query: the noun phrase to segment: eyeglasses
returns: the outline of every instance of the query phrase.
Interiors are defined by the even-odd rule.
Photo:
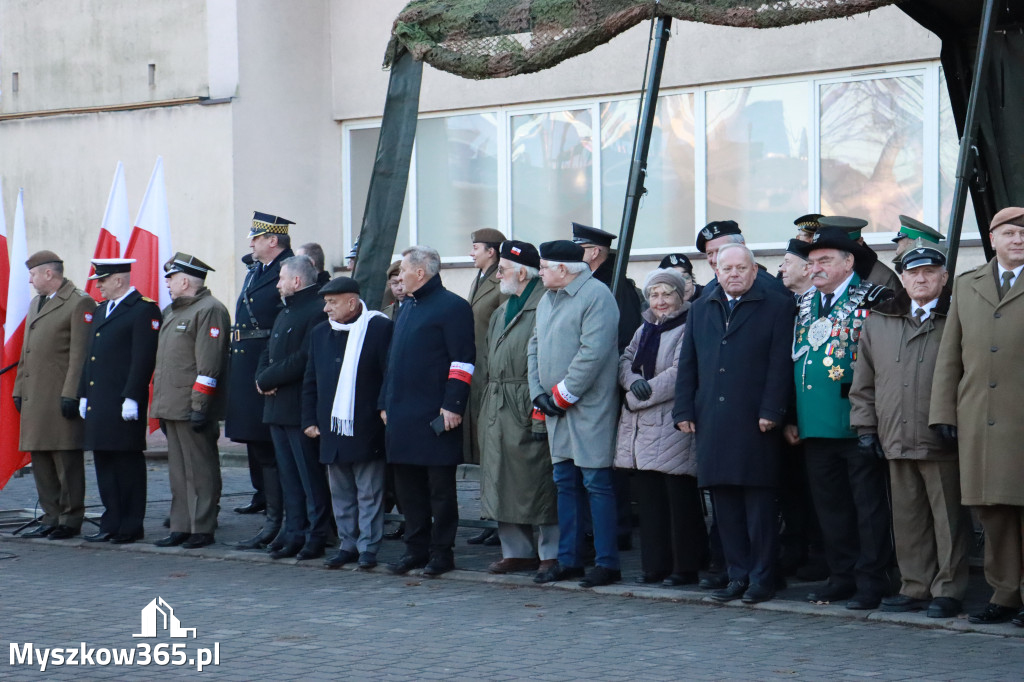
[[[503,275],[507,272],[512,272],[516,271],[516,267],[505,267],[499,265],[497,268],[497,272],[499,275]]]

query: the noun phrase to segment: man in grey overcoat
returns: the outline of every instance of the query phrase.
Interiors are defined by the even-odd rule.
[[[529,389],[534,405],[546,415],[548,437],[558,497],[559,539],[558,563],[535,579],[539,583],[582,577],[581,587],[604,585],[621,579],[616,533],[617,520],[612,475],[615,430],[618,409],[617,364],[618,307],[609,289],[593,277],[583,260],[584,248],[565,239],[540,245],[540,276],[547,291],[538,305],[536,330],[528,345]],[[583,506],[588,500],[592,518],[596,559],[596,566],[585,576],[581,553]],[[577,483],[581,479],[586,491],[585,498]]]

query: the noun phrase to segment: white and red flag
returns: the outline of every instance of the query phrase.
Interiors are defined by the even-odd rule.
[[[119,161],[116,168],[114,177],[94,253],[93,259],[120,258],[131,236],[132,226],[127,198],[123,164]],[[87,279],[85,291],[98,302],[102,301],[96,281]],[[90,266],[89,277],[94,274],[95,266]]]
[[[132,258],[137,261],[132,267],[131,282],[141,294],[158,302],[161,310],[172,302],[164,283],[162,265],[173,257],[169,223],[169,216],[162,157],[158,157],[132,231],[130,239],[123,253],[123,258]]]
[[[6,320],[7,293],[10,274],[9,253],[7,236],[5,211],[3,202],[2,183],[0,181],[0,333]],[[0,356],[2,356],[2,351],[0,351]],[[2,357],[0,357],[0,362],[2,362]]]
[[[6,318],[4,326],[4,345],[0,370],[7,369],[0,377],[0,490],[15,472],[29,463],[30,455],[19,451],[20,417],[13,403],[12,394],[24,338],[25,324],[32,295],[26,263],[28,258],[23,197],[23,190],[19,190],[11,239],[12,246],[9,268],[9,276],[6,281]]]

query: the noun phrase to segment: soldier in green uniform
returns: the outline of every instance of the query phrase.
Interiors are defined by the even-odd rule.
[[[821,525],[830,575],[829,584],[809,596],[809,601],[834,601],[847,599],[847,609],[875,609],[888,589],[886,571],[892,560],[884,461],[858,451],[857,434],[851,427],[849,393],[857,361],[858,342],[863,324],[873,306],[894,296],[891,290],[860,279],[856,270],[871,257],[838,226],[821,226],[808,248],[813,288],[799,299],[793,349],[798,430],[788,425],[786,438],[792,443],[803,442],[812,497]]]
[[[901,226],[897,234],[892,240],[896,245],[896,254],[892,262],[898,274],[902,274],[902,263],[903,255],[915,248],[937,246],[945,237],[936,230],[914,219],[904,215],[899,215]]]

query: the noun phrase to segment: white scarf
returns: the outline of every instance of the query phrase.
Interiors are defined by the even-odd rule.
[[[331,413],[331,432],[346,436],[353,436],[357,368],[369,322],[375,316],[385,317],[381,312],[368,310],[365,303],[360,299],[362,310],[361,314],[354,322],[346,324],[328,320],[332,329],[338,331],[347,331],[348,335],[344,357],[340,371]]]

